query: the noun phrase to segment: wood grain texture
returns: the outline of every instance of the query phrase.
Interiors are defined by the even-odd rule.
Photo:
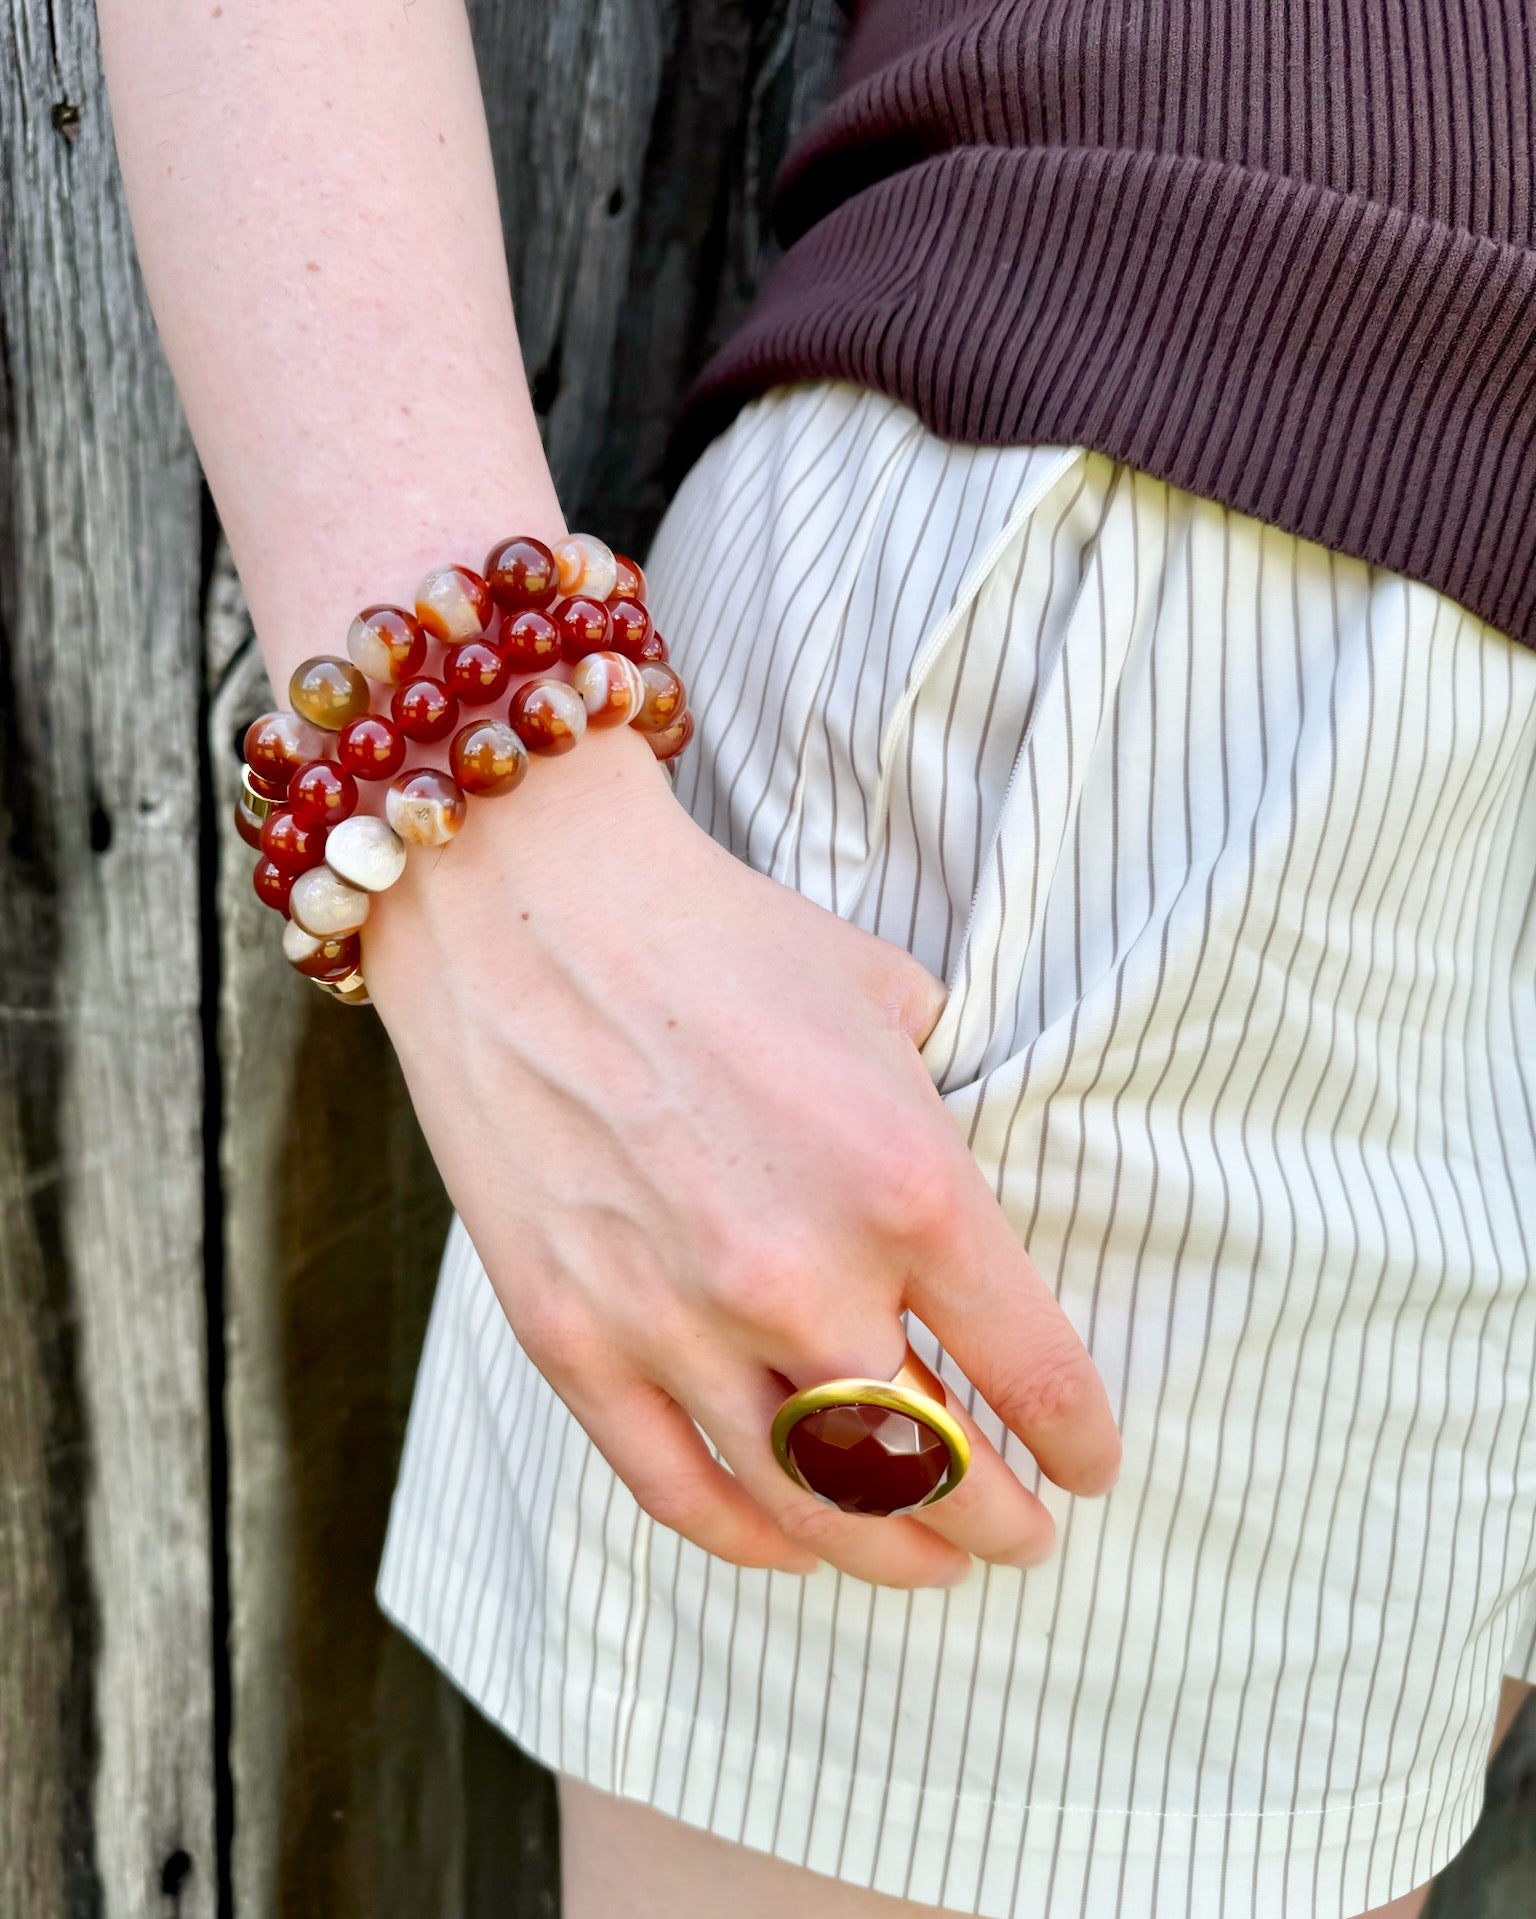
[[[216,1908],[212,1607],[203,1270],[203,1056],[198,845],[201,503],[196,463],[141,294],[103,103],[92,9],[10,0],[0,121],[5,488],[0,544],[6,675],[2,774],[5,910],[0,919],[0,1150],[5,1207],[0,1242],[0,1473],[6,1572],[0,1603],[0,1908],[8,1915],[212,1915]]]

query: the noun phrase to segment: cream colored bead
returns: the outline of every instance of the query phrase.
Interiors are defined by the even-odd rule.
[[[646,689],[637,664],[617,652],[605,650],[586,655],[572,667],[569,685],[582,697],[590,723],[596,727],[630,722],[640,710],[645,698]]]
[[[613,552],[603,542],[588,534],[574,534],[559,542],[553,549],[559,576],[559,590],[563,596],[581,595],[599,601],[607,601],[617,585],[617,564]]]
[[[325,863],[344,880],[370,894],[383,892],[397,882],[406,867],[407,846],[386,821],[372,814],[355,814],[332,828],[325,841]]]
[[[370,894],[346,881],[326,863],[300,874],[295,880],[289,898],[289,910],[292,918],[304,931],[319,937],[358,931],[367,920],[370,906]]]
[[[295,921],[291,919],[285,923],[282,938],[283,953],[289,963],[296,966],[315,955],[326,942],[322,939],[308,932]]]

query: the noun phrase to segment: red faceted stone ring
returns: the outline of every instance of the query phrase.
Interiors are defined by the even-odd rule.
[[[848,1513],[893,1517],[933,1503],[954,1489],[969,1467],[970,1447],[966,1431],[947,1407],[941,1382],[909,1346],[902,1366],[890,1381],[858,1377],[835,1379],[795,1391],[782,1402],[774,1417],[770,1436],[778,1463],[798,1485]]]

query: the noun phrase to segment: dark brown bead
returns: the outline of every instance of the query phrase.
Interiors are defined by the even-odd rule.
[[[315,656],[301,663],[295,670],[289,682],[289,697],[295,713],[323,731],[337,732],[350,721],[369,710],[371,695],[368,680],[351,661],[334,656]]]
[[[595,651],[609,649],[614,617],[606,603],[577,595],[557,605],[553,618],[560,634],[563,658],[568,662],[573,662]]]
[[[651,631],[651,617],[644,605],[628,600],[618,600],[610,604],[611,632],[608,649],[622,654],[638,664],[644,660],[643,647]]]
[[[366,780],[392,779],[405,763],[406,738],[401,728],[391,720],[370,713],[354,720],[341,730],[337,739],[338,760],[343,768],[357,779]]]
[[[526,672],[542,671],[558,662],[562,655],[561,635],[553,620],[540,610],[528,609],[504,622],[495,644],[514,670]]]
[[[803,1417],[792,1427],[785,1444],[791,1460],[811,1490],[824,1500],[848,1513],[888,1516],[914,1511],[938,1488],[950,1471],[949,1447],[941,1435],[906,1413],[878,1406],[859,1404],[826,1408]]]
[[[296,817],[308,825],[329,827],[350,816],[358,804],[359,794],[356,781],[350,772],[327,761],[316,760],[307,763],[296,772],[290,784],[287,799]]]
[[[496,603],[508,611],[549,607],[557,591],[557,570],[553,553],[547,545],[529,536],[515,536],[497,544],[487,557],[484,570],[486,582]]]
[[[466,706],[477,706],[492,703],[504,694],[512,676],[512,665],[494,645],[483,639],[474,639],[450,648],[443,663],[443,679],[450,691]]]
[[[526,749],[508,721],[485,719],[466,726],[455,736],[450,749],[450,765],[454,777],[466,793],[487,797],[500,796],[513,790],[525,776],[529,762]]]
[[[638,564],[621,554],[615,553],[614,557],[617,573],[617,582],[613,591],[609,596],[611,601],[644,601],[646,594],[646,583],[644,575]]]
[[[646,690],[643,707],[633,723],[643,732],[661,732],[681,716],[686,700],[685,690],[679,677],[669,664],[652,661],[641,667],[641,676]]]
[[[439,680],[426,676],[419,676],[397,688],[391,700],[391,713],[395,722],[408,739],[423,744],[434,743],[448,737],[459,722],[459,701]]]
[[[264,854],[258,860],[253,872],[253,885],[258,897],[269,907],[281,913],[286,919],[289,915],[289,897],[296,874],[285,871]]]
[[[261,850],[272,863],[291,875],[296,875],[322,862],[327,829],[304,824],[290,808],[285,806],[271,814],[263,824],[260,839]]]

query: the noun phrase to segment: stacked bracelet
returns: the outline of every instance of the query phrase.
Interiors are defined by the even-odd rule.
[[[633,724],[663,762],[672,762],[693,735],[685,691],[645,606],[645,582],[640,568],[590,536],[577,534],[551,547],[524,535],[494,546],[481,574],[456,564],[433,569],[416,590],[414,609],[373,605],[353,619],[346,657],[320,656],[302,662],[290,680],[291,711],[265,713],[247,729],[236,829],[259,854],[252,881],[259,897],[286,919],[283,951],[295,968],[345,1004],[367,1004],[358,938],[373,897],[399,880],[410,848],[442,846],[462,828],[469,798],[507,795],[525,778],[531,754],[555,756],[575,748],[587,728]],[[446,743],[448,768],[406,764],[410,745]],[[388,781],[382,815],[358,811],[362,783]],[[390,689],[388,712],[373,712],[374,685]],[[494,708],[506,698],[504,716],[482,711],[465,721],[465,709]],[[563,664],[568,678],[544,671]]]

